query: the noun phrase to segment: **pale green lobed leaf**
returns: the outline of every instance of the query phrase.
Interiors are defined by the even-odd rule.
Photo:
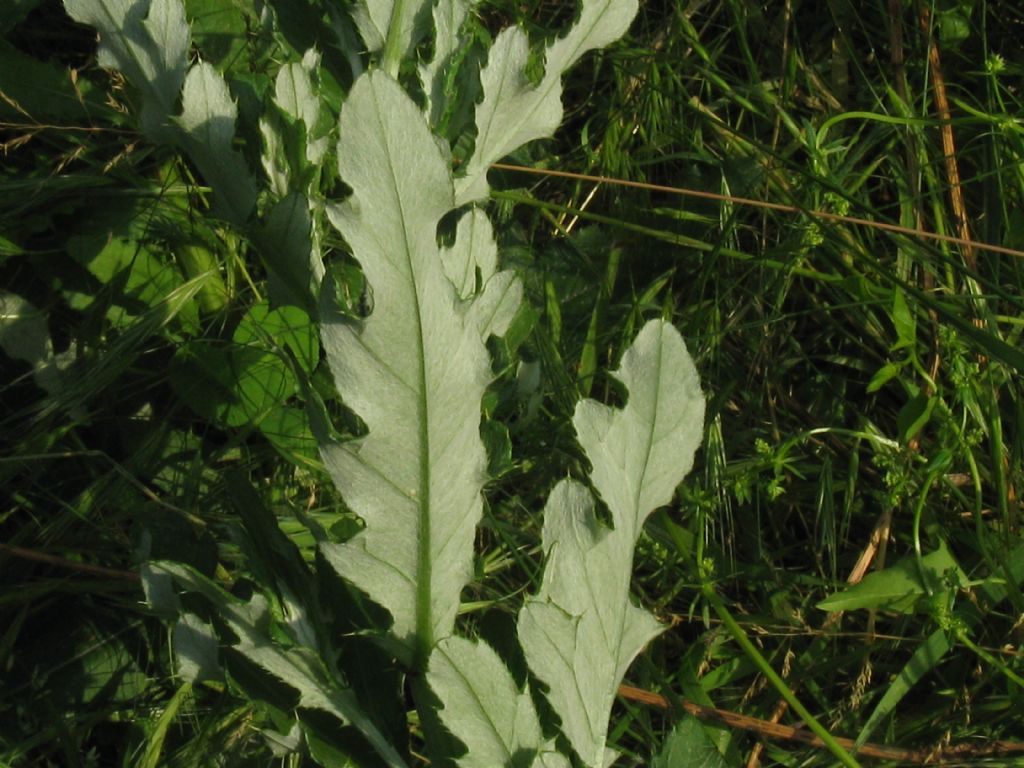
[[[314,49],[310,49],[304,55],[301,63],[292,62],[281,67],[275,79],[275,102],[285,113],[302,122],[306,130],[306,158],[312,165],[320,164],[328,149],[328,135],[319,135],[318,131],[321,121],[321,102],[313,78],[320,65],[320,54]]]
[[[623,357],[619,369],[612,374],[628,389],[629,404],[622,410],[611,409],[592,400],[584,400],[578,404],[574,419],[579,441],[592,465],[591,479],[596,489],[612,513],[614,525],[629,531],[634,542],[646,517],[652,510],[669,502],[675,489],[692,467],[694,455],[703,435],[704,399],[700,389],[699,375],[677,330],[668,323],[651,322],[646,325]]]
[[[149,563],[151,574],[170,576],[182,589],[202,595],[214,605],[220,618],[237,638],[234,647],[258,666],[299,692],[299,706],[324,711],[360,730],[387,765],[393,768],[406,768],[406,763],[361,707],[353,692],[338,681],[313,650],[302,646],[286,648],[271,638],[269,628],[269,607],[265,598],[258,594],[247,602],[238,599],[187,565],[166,561]]]
[[[466,167],[465,175],[456,180],[456,201],[458,205],[486,198],[489,192],[486,176],[489,166],[531,140],[552,136],[563,118],[561,77],[586,52],[607,45],[624,34],[637,11],[637,0],[584,0],[581,15],[565,36],[546,47],[545,74],[538,85],[531,84],[525,73],[529,52],[527,36],[518,28],[507,28],[500,33],[489,53],[488,63],[481,72],[481,83],[484,96],[476,110],[477,137],[474,152]]]
[[[184,140],[186,148],[208,183],[214,188],[216,202],[224,217],[236,223],[244,223],[255,205],[256,195],[255,186],[242,156],[232,147],[237,109],[223,78],[212,65],[201,61],[190,69],[186,78],[182,95],[183,111],[177,120],[184,132]]]
[[[218,657],[218,641],[211,626],[193,613],[184,613],[174,625],[173,634],[174,651],[178,673],[187,682],[199,682],[209,680],[222,680],[223,676]]]
[[[592,494],[583,486],[568,479],[555,487],[546,507],[543,545],[548,557],[541,594],[527,602],[519,617],[518,632],[530,669],[551,688],[548,697],[562,721],[562,730],[588,766],[604,766],[605,741],[610,710],[624,672],[638,652],[663,629],[652,616],[630,603],[628,592],[633,544],[605,528],[597,521]]]
[[[432,59],[428,62],[420,65],[418,69],[420,81],[426,96],[426,110],[432,125],[436,125],[445,107],[444,89],[448,67],[464,43],[460,32],[471,8],[477,4],[480,0],[438,0],[433,9],[434,37],[434,50]]]
[[[272,191],[278,199],[267,218],[261,250],[269,269],[269,290],[274,304],[293,304],[315,314],[313,298],[324,275],[318,214],[323,202],[317,192],[318,170],[328,149],[330,128],[319,98],[316,74],[321,56],[315,49],[308,49],[300,63],[294,62],[283,65],[275,78],[274,103],[279,112],[270,111],[259,121],[263,144],[261,161]]]
[[[568,758],[552,749],[541,753],[536,757],[530,768],[570,768],[571,764]]]
[[[441,256],[446,274],[461,298],[467,298],[476,293],[478,270],[482,281],[486,283],[495,272],[497,265],[497,247],[489,218],[482,210],[474,208],[460,219],[457,228],[455,241],[452,246],[441,250]]]
[[[481,493],[487,462],[479,432],[481,399],[491,376],[484,335],[490,328],[514,281],[500,273],[491,277],[481,296],[462,301],[445,272],[437,242],[437,222],[453,207],[453,189],[446,148],[435,141],[419,108],[387,74],[376,70],[360,77],[351,90],[340,117],[338,154],[340,175],[354,191],[348,200],[327,210],[331,221],[347,240],[373,292],[373,312],[361,323],[334,316],[325,308],[321,334],[339,394],[368,427],[366,438],[323,447],[324,460],[349,507],[363,519],[366,528],[346,543],[321,546],[326,559],[341,575],[389,611],[393,619],[387,646],[405,663],[422,670],[433,643],[451,633],[462,589],[472,574],[474,528],[482,513]]]
[[[461,768],[497,768],[501,766],[554,765],[550,762],[539,762],[542,750],[550,749],[543,736],[535,708],[529,693],[519,689],[504,663],[487,644],[452,636],[439,642],[430,657],[427,680],[444,707],[439,714],[444,726],[466,746],[467,753],[456,761]]]
[[[522,284],[511,271],[497,272],[498,251],[490,221],[483,211],[475,208],[459,220],[455,241],[451,247],[441,249],[441,258],[445,273],[461,298],[468,299],[475,294],[480,294],[470,307],[470,315],[479,328],[484,339],[491,335],[502,336],[514,317],[522,300]]]
[[[592,495],[580,484],[567,479],[556,486],[546,506],[542,546],[548,558],[539,595],[528,600],[519,616],[519,636],[530,668],[549,688],[548,697],[562,721],[562,730],[587,766],[605,765],[608,715],[619,685],[631,661],[661,629],[654,617],[630,602],[629,588],[635,544],[647,515],[666,502],[691,466],[703,432],[704,401],[695,367],[678,332],[668,322],[649,322],[625,354],[615,375],[628,389],[628,403],[620,411],[589,400],[578,404],[574,420],[578,438],[592,466],[591,481],[610,511],[613,529],[597,520]]]
[[[64,5],[69,15],[78,22],[95,27],[99,31],[100,43],[98,58],[100,66],[120,70],[143,95],[142,114],[143,129],[154,139],[168,138],[166,131],[185,77],[190,39],[189,29],[181,0],[65,0]]]
[[[572,66],[587,52],[605,47],[616,41],[625,33],[637,12],[638,4],[635,0],[584,0],[580,16],[568,34],[552,42],[546,49],[546,66],[562,74]]]
[[[260,132],[263,144],[261,156],[261,164],[269,184],[270,190],[276,198],[286,197],[290,188],[292,175],[287,156],[287,145],[281,120],[273,117],[261,117],[259,121]]]

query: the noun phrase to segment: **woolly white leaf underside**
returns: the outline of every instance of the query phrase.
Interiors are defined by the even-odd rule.
[[[430,132],[422,113],[396,82],[382,72],[370,72],[355,82],[341,114],[338,153],[340,174],[354,191],[348,201],[329,210],[329,218],[349,243],[375,297],[373,313],[361,322],[326,317],[321,330],[327,357],[342,397],[367,426],[368,434],[357,441],[324,447],[324,459],[348,506],[364,520],[366,528],[348,543],[323,546],[325,557],[339,573],[388,610],[392,617],[391,648],[402,660],[421,668],[434,641],[451,633],[461,590],[471,576],[473,532],[483,510],[480,492],[485,476],[485,456],[479,433],[481,399],[491,375],[484,335],[503,331],[519,298],[518,284],[509,274],[480,271],[485,282],[480,293],[462,300],[446,271],[437,242],[437,222],[455,205],[449,157]],[[478,268],[494,262],[458,241],[456,251],[469,251]]]
[[[543,546],[547,559],[541,591],[520,611],[519,636],[530,668],[549,688],[548,697],[562,721],[562,729],[587,766],[606,764],[605,742],[610,708],[625,671],[644,645],[661,631],[654,617],[630,603],[629,588],[634,548],[645,518],[657,507],[668,503],[676,486],[690,469],[703,432],[704,401],[695,368],[677,331],[668,323],[651,321],[624,355],[620,369],[614,375],[627,387],[629,400],[621,411],[591,401],[579,402],[574,419],[578,437],[592,465],[591,479],[611,513],[613,529],[598,521],[590,492],[572,480],[560,482],[545,507]]]

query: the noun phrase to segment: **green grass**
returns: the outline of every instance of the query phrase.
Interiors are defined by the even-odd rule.
[[[800,213],[822,211],[958,236],[927,45],[915,12],[899,4],[905,75],[894,62],[889,4],[688,3],[646,2],[626,41],[583,61],[566,80],[567,119],[556,140],[529,146],[510,163],[780,203],[792,211],[507,170],[491,172],[505,263],[520,269],[538,319],[517,351],[499,350],[500,373],[485,411],[510,434],[510,453],[494,453],[479,568],[464,618],[497,642],[538,573],[540,506],[557,478],[583,473],[568,417],[581,394],[615,402],[621,395],[605,374],[646,317],[670,315],[694,352],[709,400],[707,434],[694,471],[671,506],[653,517],[638,557],[635,594],[672,626],[632,668],[631,686],[768,720],[784,696],[759,666],[755,650],[802,705],[834,734],[926,753],[952,743],[979,750],[998,739],[1024,743],[1020,616],[1024,615],[1021,488],[1024,484],[1024,255],[989,252]],[[273,724],[280,714],[211,686],[184,692],[173,674],[168,635],[132,581],[87,572],[85,565],[134,572],[146,557],[179,558],[244,594],[252,573],[223,474],[240,470],[312,563],[315,528],[351,525],[316,457],[309,424],[292,418],[319,395],[338,419],[341,407],[321,374],[284,366],[267,339],[240,341],[235,329],[267,293],[265,269],[238,232],[211,217],[188,162],[133,132],[131,95],[95,65],[92,36],[65,19],[58,3],[19,0],[0,26],[0,144],[0,286],[37,307],[58,353],[75,353],[58,390],[41,390],[26,362],[0,355],[0,542],[65,564],[0,550],[0,764],[74,766],[280,764],[253,726]],[[1021,11],[1015,2],[937,7],[938,44],[970,234],[979,241],[1024,251]],[[299,44],[259,38],[251,3],[190,1],[199,49],[245,88],[274,70],[275,45]],[[880,521],[889,521],[872,569],[906,561],[920,588],[904,606],[854,609],[832,618],[816,605],[842,588]],[[613,718],[613,742],[642,763],[681,714],[623,699]],[[216,408],[217,372],[236,366],[304,381],[300,396],[258,393],[231,412]],[[566,4],[494,2],[480,9],[481,25],[492,32],[514,18],[538,36],[567,19]],[[761,765],[833,765],[831,753],[796,741],[765,740]],[[743,765],[757,741],[748,731],[707,724],[730,765]],[[956,764],[1009,764],[1012,759],[966,751]],[[963,573],[929,570],[939,550]],[[15,90],[30,65],[39,89]],[[256,685],[241,665],[231,671],[237,686]],[[791,708],[781,722],[800,724]]]

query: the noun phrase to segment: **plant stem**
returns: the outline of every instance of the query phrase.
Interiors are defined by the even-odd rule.
[[[382,69],[391,77],[397,80],[403,52],[400,48],[400,34],[402,25],[399,23],[402,18],[405,0],[394,0],[387,36],[384,45],[381,64]]]
[[[859,764],[853,756],[837,742],[829,732],[802,704],[792,690],[753,644],[742,627],[734,619],[723,601],[716,593],[713,585],[705,581],[702,585],[702,592],[731,634],[747,655],[815,735],[819,737],[829,750],[834,754],[841,764],[850,768],[859,768]]]

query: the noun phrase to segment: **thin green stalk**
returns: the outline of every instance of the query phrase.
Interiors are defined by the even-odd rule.
[[[400,36],[401,26],[400,21],[404,10],[405,0],[395,0],[391,16],[387,38],[384,45],[381,64],[382,68],[388,75],[397,80],[403,52],[400,47]]]
[[[932,594],[931,585],[924,566],[920,535],[920,527],[924,506],[933,483],[948,469],[953,456],[949,450],[942,449],[932,461],[925,482],[917,494],[918,498],[914,509],[913,526],[913,544],[919,573],[922,585],[928,594]]]
[[[139,765],[143,768],[156,768],[160,763],[161,755],[168,730],[177,717],[181,706],[191,693],[193,685],[191,681],[186,681],[178,689],[172,697],[158,720],[147,745],[146,751]]]
[[[1024,689],[1024,678],[1022,678],[1000,660],[973,642],[967,634],[966,629],[960,626],[955,626],[954,632],[958,640],[970,649],[983,660],[999,670],[1018,686]]]
[[[837,742],[828,731],[802,704],[793,691],[773,668],[751,641],[744,630],[734,618],[709,581],[702,581],[702,592],[732,636],[759,670],[769,681],[780,695],[799,716],[809,728],[837,758],[841,764],[850,768],[859,768],[859,764],[854,757]]]

